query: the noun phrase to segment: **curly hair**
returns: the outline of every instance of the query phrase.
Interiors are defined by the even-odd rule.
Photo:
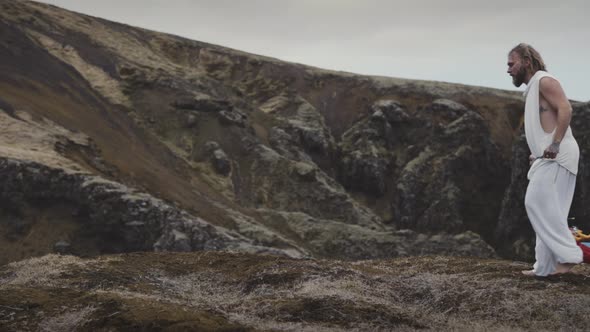
[[[514,52],[520,56],[523,60],[528,58],[530,61],[530,65],[529,69],[534,73],[540,70],[547,71],[545,64],[539,52],[530,45],[525,43],[520,43],[512,49],[509,53],[510,54]]]

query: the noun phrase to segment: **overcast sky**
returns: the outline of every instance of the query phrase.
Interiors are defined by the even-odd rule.
[[[452,1],[434,0],[399,1],[395,0],[134,0],[43,0],[49,3],[71,10],[131,25],[174,34],[192,39],[277,58],[324,68],[363,74],[453,82],[514,90],[506,70],[507,51],[520,42],[526,42],[534,46],[542,55],[549,71],[560,79],[568,98],[583,101],[590,100],[590,85],[587,80],[590,73],[590,0],[521,0],[515,1],[495,0],[456,0]]]

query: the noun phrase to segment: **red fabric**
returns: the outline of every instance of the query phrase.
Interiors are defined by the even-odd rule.
[[[590,263],[590,247],[588,247],[585,245],[579,242],[577,242],[577,245],[582,249],[583,255],[583,262],[586,263]]]

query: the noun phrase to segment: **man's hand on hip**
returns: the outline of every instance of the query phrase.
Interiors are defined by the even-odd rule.
[[[559,146],[560,144],[556,142],[554,142],[546,148],[543,154],[543,158],[551,159],[555,159],[557,155],[559,152]]]

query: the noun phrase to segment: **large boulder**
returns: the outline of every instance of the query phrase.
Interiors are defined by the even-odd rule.
[[[335,143],[330,131],[324,122],[323,116],[318,112],[316,108],[303,98],[297,95],[282,94],[268,100],[258,108],[264,112],[273,115],[275,121],[277,125],[271,128],[271,133],[269,138],[271,147],[288,158],[294,158],[300,161],[313,161],[321,165],[325,163],[334,154],[335,148]]]
[[[401,103],[394,100],[380,100],[374,103],[369,116],[359,121],[343,134],[340,144],[339,180],[347,189],[362,193],[370,201],[376,201],[374,208],[381,210],[381,215],[388,216],[386,221],[400,227],[429,233],[444,232],[456,233],[469,230],[482,234],[487,241],[493,240],[492,233],[496,225],[502,195],[507,184],[508,165],[504,161],[496,144],[492,141],[487,121],[478,113],[457,102],[446,99],[439,99],[417,108],[415,112],[408,112]],[[389,200],[388,210],[375,198]]]
[[[210,141],[205,144],[205,149],[214,170],[219,174],[224,176],[228,176],[231,171],[231,161],[225,152],[221,148],[218,143],[213,141]]]
[[[383,196],[388,189],[386,179],[392,175],[391,165],[395,162],[396,156],[392,151],[398,140],[393,125],[408,121],[409,117],[399,102],[392,100],[381,100],[374,103],[371,108],[372,112],[367,119],[356,124],[343,134],[339,144],[340,152],[338,179],[349,190],[361,192],[368,195],[378,197]]]
[[[282,156],[272,149],[263,145],[256,145],[251,152],[256,157],[243,179],[244,190],[249,190],[250,194],[242,198],[252,207],[272,209],[293,212],[303,212],[317,218],[336,220],[341,222],[361,225],[371,228],[382,228],[381,219],[373,212],[352,198],[341,185],[330,177],[315,164],[291,160]]]

